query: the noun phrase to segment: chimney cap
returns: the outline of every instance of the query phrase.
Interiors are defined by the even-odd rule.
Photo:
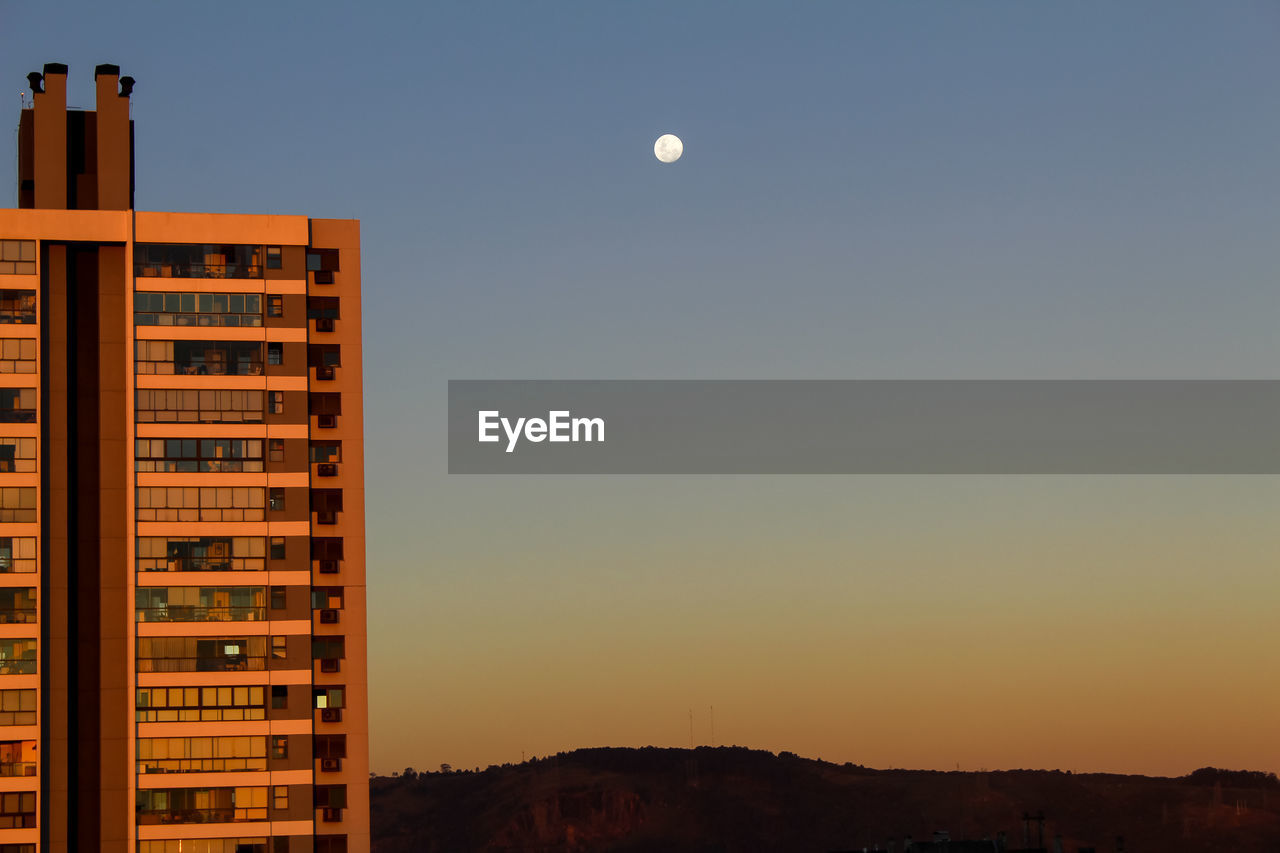
[[[129,97],[136,82],[132,76],[125,76],[120,78],[119,79],[120,88],[119,95],[121,97]]]
[[[43,93],[43,75],[39,72],[32,71],[27,76],[28,84],[33,94]]]
[[[94,77],[95,81],[100,75],[119,76],[120,69],[118,65],[110,64],[100,64],[95,67]]]
[[[50,75],[50,74],[66,76],[68,72],[68,65],[61,63],[45,63],[43,70],[44,75]]]

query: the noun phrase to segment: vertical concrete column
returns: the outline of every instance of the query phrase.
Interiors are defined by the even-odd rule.
[[[132,208],[132,138],[129,115],[129,95],[119,92],[119,67],[112,65],[98,65],[95,71],[96,99],[96,146],[97,208],[105,210],[123,210]]]
[[[39,461],[41,490],[40,543],[40,725],[40,819],[41,849],[47,853],[67,853],[71,809],[69,719],[70,607],[69,564],[68,376],[69,322],[67,292],[67,246],[47,243],[42,245],[40,306],[41,344],[39,427],[40,431]]]
[[[34,94],[34,184],[36,208],[66,209],[68,197],[67,124],[66,101],[67,65],[50,62],[43,67],[43,92]]]
[[[127,263],[124,246],[101,246],[98,252],[98,296],[96,352],[88,353],[96,361],[99,405],[97,415],[99,504],[98,509],[99,547],[97,567],[100,638],[96,659],[85,664],[97,666],[100,674],[99,785],[102,827],[99,850],[129,853],[128,841],[135,810],[129,800],[129,777],[133,769],[129,685],[130,681],[129,634],[133,631],[132,608],[128,593],[127,538],[130,532],[128,491],[132,480],[126,405],[126,386],[132,378],[126,375],[128,342],[125,338]]]

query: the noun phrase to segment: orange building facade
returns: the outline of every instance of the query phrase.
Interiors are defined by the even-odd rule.
[[[19,208],[0,210],[0,853],[99,851],[150,853],[333,853],[369,850],[360,263],[358,222],[292,216],[171,213],[134,211],[131,81],[114,66],[97,66],[95,111],[66,109],[66,66],[51,64],[29,77],[34,101],[19,120]]]

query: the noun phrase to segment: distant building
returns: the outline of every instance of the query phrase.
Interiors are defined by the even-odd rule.
[[[19,209],[0,210],[0,852],[188,853],[335,853],[369,849],[359,223],[294,216],[148,212],[134,209],[133,81],[108,64],[96,68],[96,111],[67,110],[67,66],[51,63],[29,77],[34,102],[19,118]],[[211,123],[234,122],[253,134],[253,111],[230,91],[227,101],[191,111]]]

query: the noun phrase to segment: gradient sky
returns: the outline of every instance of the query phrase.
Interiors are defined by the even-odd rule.
[[[374,770],[489,765],[588,745],[689,745],[716,741],[882,767],[1035,767],[1181,774],[1206,764],[1280,771],[1279,483],[1276,477],[448,477],[443,436],[448,378],[1277,378],[1280,8],[1274,2],[874,3],[474,2],[381,4],[371,11],[345,3],[0,3],[0,76],[10,84],[13,129],[27,73],[53,60],[70,64],[69,104],[91,109],[93,65],[111,61],[136,78],[137,205],[142,209],[296,213],[363,220],[372,747]],[[650,147],[664,131],[684,138],[684,159],[662,167]],[[16,163],[14,132],[0,139],[0,162]],[[0,185],[13,205],[16,169]]]

